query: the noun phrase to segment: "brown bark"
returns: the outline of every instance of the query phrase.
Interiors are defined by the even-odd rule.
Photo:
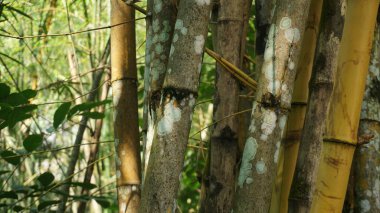
[[[215,124],[211,134],[209,157],[209,167],[208,176],[204,177],[206,185],[206,196],[202,204],[201,208],[203,212],[231,212],[234,191],[238,145],[238,117],[235,116],[224,120]],[[216,35],[214,35],[216,52],[231,63],[240,68],[242,66],[241,45],[244,23],[243,15],[241,11],[245,9],[244,0],[231,1],[225,0],[220,0],[219,4],[214,6],[213,11],[217,16]],[[213,120],[217,121],[231,114],[238,112],[239,90],[239,82],[219,64],[217,64],[216,75],[216,92],[214,98],[214,115]]]
[[[135,31],[135,23],[132,21],[135,16],[135,12],[133,8],[127,5],[122,0],[111,0],[111,24],[115,24],[130,21],[128,24],[118,26],[111,29],[111,55],[112,83],[112,91],[114,107],[114,126],[116,159],[116,171],[119,212],[138,212],[140,200],[141,168],[139,145],[138,114],[137,83],[136,52]]]
[[[166,73],[169,56],[175,25],[176,16],[177,16],[176,0],[168,0],[164,1],[160,0],[148,0],[148,14],[151,14],[147,21],[146,52],[145,62],[146,64],[144,80],[145,84],[144,93],[145,93],[144,104],[144,127],[143,131],[144,139],[144,156],[143,160],[144,172],[145,174],[149,159],[150,151],[151,149],[156,119],[155,111],[151,107],[155,97],[152,96],[162,88]]]
[[[272,189],[277,168],[278,152],[279,145],[291,103],[292,89],[295,76],[295,68],[297,64],[300,50],[300,45],[305,27],[307,12],[310,5],[310,1],[292,1],[284,0],[276,3],[274,20],[270,27],[264,57],[260,82],[252,111],[250,130],[244,149],[238,182],[234,212],[268,212],[270,208]]]
[[[380,140],[380,76],[379,72],[380,66],[380,36],[379,23],[378,21],[374,37],[370,66],[366,84],[366,88],[362,106],[361,117],[358,139],[359,141],[359,146],[355,153],[353,169],[355,183],[354,188],[355,212],[380,212]]]
[[[340,11],[344,11],[345,1],[324,1],[323,7],[322,20],[315,60],[313,69],[314,73],[310,83],[310,88],[311,92],[299,149],[295,173],[289,199],[289,212],[309,212],[314,192],[317,173],[321,152],[322,138],[326,118],[329,107],[330,99],[333,88],[333,80],[337,69],[339,48],[343,30],[344,20],[344,14]]]
[[[157,114],[157,126],[154,134],[153,143],[143,188],[140,212],[175,212],[176,206],[175,201],[179,184],[179,179],[181,172],[191,124],[191,120],[198,89],[202,56],[205,40],[207,37],[207,27],[211,5],[209,0],[181,0],[180,3],[171,46],[165,79],[162,89],[153,94],[153,109]]]

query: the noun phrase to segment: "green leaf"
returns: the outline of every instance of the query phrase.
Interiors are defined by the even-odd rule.
[[[96,202],[104,208],[108,208],[110,205],[110,203],[108,199],[104,197],[96,197],[94,198]]]
[[[3,83],[0,83],[0,100],[6,97],[10,94],[10,88],[7,84]]]
[[[18,199],[18,196],[16,192],[12,191],[0,191],[0,199],[3,198],[14,199]]]
[[[29,152],[31,152],[35,150],[40,146],[42,145],[43,139],[43,135],[39,134],[33,134],[35,135],[30,135],[24,140],[23,145],[25,149]]]
[[[91,183],[77,182],[71,182],[70,185],[74,186],[78,186],[83,188],[84,189],[90,190],[98,187],[96,185]]]
[[[59,106],[57,110],[55,111],[54,116],[54,120],[53,125],[56,130],[59,126],[64,120],[69,111],[71,106],[71,102],[66,102]]]
[[[17,13],[30,19],[33,20],[33,18],[27,14],[20,10],[15,8],[8,5],[4,6],[7,8],[8,8],[8,9],[13,11]]]
[[[25,208],[19,205],[17,205],[13,207],[13,210],[17,212],[23,211]]]
[[[92,119],[103,119],[104,117],[104,113],[96,112],[83,112],[81,115],[85,116]]]
[[[84,103],[77,105],[72,108],[71,109],[68,114],[68,118],[70,118],[75,114],[79,112],[80,112],[92,109],[92,108],[106,104],[111,103],[111,100],[103,100],[105,101],[96,102],[92,102]]]
[[[46,207],[50,207],[48,206],[54,205],[60,203],[60,200],[51,200],[47,201],[42,201],[38,206],[37,208],[39,212],[40,211],[46,208]]]
[[[0,171],[0,176],[7,173],[12,172],[9,170],[4,170]]]
[[[41,184],[42,185],[45,187],[49,186],[54,180],[55,178],[53,174],[49,172],[44,172],[46,173],[41,174],[37,179]]]
[[[19,164],[21,160],[20,156],[19,156],[15,153],[11,151],[5,150],[6,151],[2,151],[0,155],[1,155],[1,159],[2,158],[7,162],[13,165],[17,165]]]
[[[20,96],[21,95],[25,98],[29,100],[29,99],[33,98],[37,95],[37,91],[35,90],[30,89],[26,89],[26,90],[20,92]]]

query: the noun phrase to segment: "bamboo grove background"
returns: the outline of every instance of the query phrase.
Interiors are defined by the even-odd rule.
[[[0,0],[0,212],[272,212],[380,212],[380,89],[379,54],[380,36],[377,17],[379,0],[336,0],[332,1],[312,0],[238,0],[234,1],[186,0],[111,1],[91,0],[40,0],[24,1]]]

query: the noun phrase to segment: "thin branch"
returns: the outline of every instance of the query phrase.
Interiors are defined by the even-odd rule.
[[[119,23],[117,24],[105,26],[83,30],[70,33],[54,34],[36,35],[22,36],[8,35],[4,34],[0,34],[0,37],[12,38],[17,39],[25,39],[36,38],[55,37],[59,37],[75,35],[83,33],[87,33],[89,32],[96,31],[100,30],[107,29],[115,27],[129,23],[135,21],[142,20],[146,18],[146,16],[144,17],[138,18],[124,22]]]

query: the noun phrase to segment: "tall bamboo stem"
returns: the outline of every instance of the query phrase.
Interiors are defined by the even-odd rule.
[[[291,194],[289,197],[289,212],[310,212],[310,209],[315,187],[316,175],[321,151],[322,139],[322,135],[324,128],[325,121],[329,107],[330,99],[333,88],[333,81],[336,71],[338,63],[338,54],[343,31],[344,19],[344,13],[340,12],[345,10],[345,1],[324,1],[323,6],[322,22],[321,27],[313,70],[314,70],[313,76],[310,82],[310,88],[311,92],[304,125],[302,133],[296,168],[292,185]]]
[[[236,200],[234,208],[234,212],[268,212],[270,209],[272,189],[276,174],[280,142],[287,118],[288,112],[290,108],[294,82],[300,49],[305,27],[307,14],[310,6],[310,1],[291,1],[285,0],[276,2],[274,18],[269,31],[264,57],[260,82],[253,106],[248,137],[246,141],[241,164],[236,195]]]
[[[357,149],[355,153],[353,170],[354,176],[354,193],[355,203],[354,201],[355,212],[380,212],[380,131],[380,79],[380,75],[379,71],[380,67],[380,35],[379,22],[378,20],[373,43],[371,59],[369,69],[369,73],[367,79],[361,113],[361,117],[359,131],[359,140],[361,144]]]
[[[373,34],[379,2],[379,0],[364,0],[360,1],[352,0],[347,1],[346,19],[339,54],[337,75],[330,108],[326,123],[326,132],[323,141],[323,147],[316,186],[315,195],[312,202],[311,212],[341,212],[343,205],[348,182],[353,155],[357,144],[357,132],[359,124],[360,113],[368,67]]]
[[[322,7],[322,0],[312,0],[311,3],[306,26],[304,38],[302,42],[300,57],[298,66],[297,67],[296,76],[294,84],[294,93],[293,93],[291,109],[287,123],[284,138],[282,141],[281,147],[279,155],[284,155],[279,157],[280,159],[285,158],[278,165],[278,175],[275,187],[278,190],[275,192],[280,199],[276,204],[271,206],[271,212],[287,212],[288,206],[288,197],[295,167],[302,129],[303,127],[309,92],[308,87],[308,83],[311,75],[317,38]],[[272,203],[274,202],[276,195],[272,199]]]
[[[139,134],[138,123],[137,75],[136,60],[135,25],[133,21],[127,24],[112,28],[111,31],[111,48],[112,92],[114,108],[114,127],[116,158],[116,173],[117,183],[118,205],[120,213],[131,212],[138,212],[140,197],[141,171]],[[115,24],[133,20],[135,16],[135,12],[133,8],[127,5],[121,0],[111,0],[111,24]]]
[[[207,29],[211,5],[210,1],[188,0],[181,0],[179,6],[177,18],[169,55],[166,74],[163,86],[161,90],[154,92],[151,104],[153,109],[157,115],[156,127],[154,132],[153,143],[143,188],[141,204],[139,212],[156,212],[160,213],[175,212],[176,208],[176,198],[189,134],[191,125],[191,120],[197,94],[199,82],[204,44],[207,37]],[[155,52],[160,55],[163,52]],[[161,41],[154,41],[158,43]]]
[[[209,167],[208,177],[204,177],[206,180],[206,197],[203,202],[202,208],[204,212],[230,212],[232,208],[233,197],[235,189],[235,170],[237,161],[238,143],[238,117],[236,116],[215,124],[211,134],[209,157]],[[220,0],[218,4],[214,6],[213,10],[217,15],[216,33],[213,36],[216,51],[221,56],[239,68],[241,68],[242,64],[241,47],[241,40],[244,24],[243,16],[244,4],[244,0],[237,0],[233,1],[225,0]],[[225,70],[221,64],[217,63],[216,70],[216,90],[214,100],[213,120],[216,121],[228,115],[238,112],[239,88],[239,82],[229,73]]]

